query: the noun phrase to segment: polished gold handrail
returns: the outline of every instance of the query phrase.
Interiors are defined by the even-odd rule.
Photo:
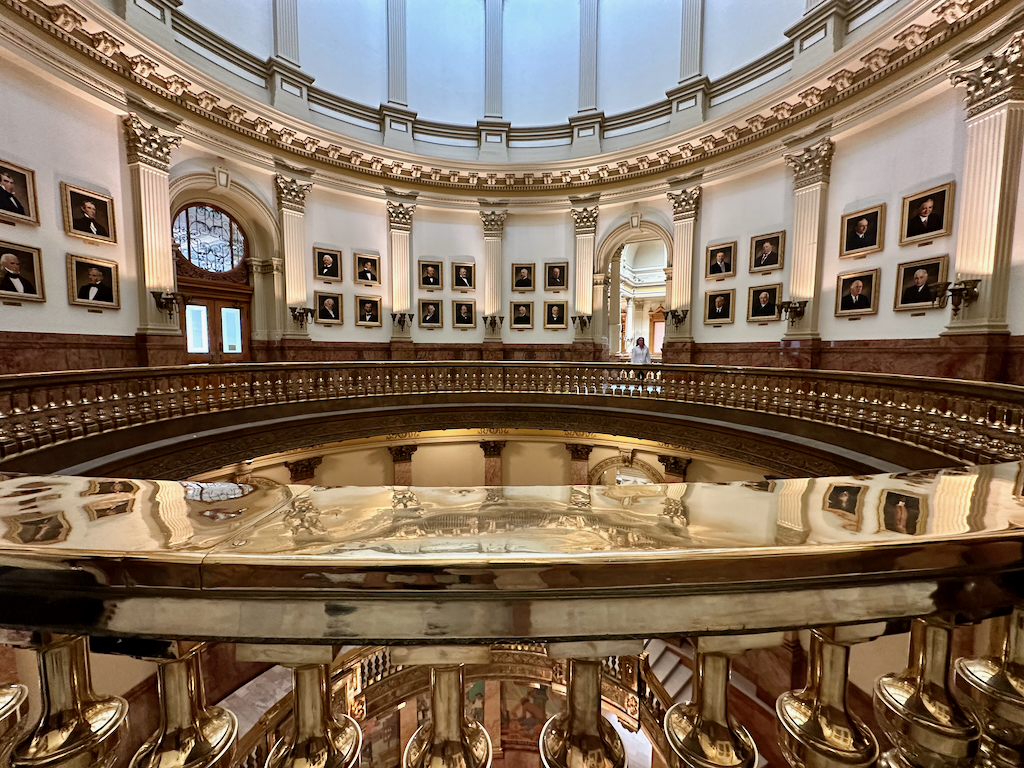
[[[287,405],[298,409],[322,409],[324,403],[374,403],[378,408],[399,405],[403,397],[437,396],[498,398],[574,396],[581,403],[629,400],[634,408],[657,403],[761,413],[785,419],[829,425],[923,448],[962,462],[974,463],[1013,460],[1024,455],[1024,388],[1011,385],[931,378],[830,371],[679,365],[652,366],[645,386],[636,380],[634,366],[612,363],[424,362],[393,361],[358,363],[279,363],[20,374],[0,378],[0,461],[101,434],[206,414],[238,412],[249,422],[263,408]]]

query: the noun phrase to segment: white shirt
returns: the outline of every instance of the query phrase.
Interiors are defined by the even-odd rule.
[[[89,291],[88,300],[95,300],[98,293],[99,287],[98,285],[89,285]]]
[[[16,292],[21,293],[26,293],[24,285],[20,276],[9,272],[5,274],[10,280],[14,286]]]
[[[637,345],[631,350],[631,363],[637,365],[644,365],[651,364],[651,359],[650,350],[648,346],[641,347]]]

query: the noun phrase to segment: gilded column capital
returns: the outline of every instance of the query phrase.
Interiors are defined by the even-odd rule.
[[[129,113],[122,118],[124,127],[128,164],[142,163],[166,172],[169,170],[171,151],[180,145],[182,140],[181,136],[164,132],[155,126],[149,125],[142,121],[136,113]]]
[[[309,458],[301,459],[291,462],[285,462],[285,466],[289,472],[291,483],[301,483],[306,481],[310,481],[314,478],[315,472],[322,462],[324,457],[311,457]]]
[[[389,226],[390,230],[411,231],[412,221],[416,206],[414,203],[408,204],[387,201],[387,207],[389,219]]]
[[[413,453],[419,448],[414,444],[405,445],[389,446],[388,449],[392,457],[393,463],[402,463],[411,462]]]
[[[282,210],[288,210],[299,213],[304,213],[305,201],[306,197],[312,188],[312,184],[300,182],[293,178],[288,178],[280,174],[276,174],[275,179],[278,207]]]
[[[695,218],[699,210],[702,192],[702,186],[696,186],[686,190],[682,190],[678,193],[666,192],[667,196],[672,203],[674,219],[676,221]]]
[[[481,450],[483,451],[485,458],[500,458],[503,450],[506,445],[507,441],[482,441],[480,444]]]
[[[485,237],[503,237],[504,225],[507,215],[507,211],[500,211],[496,210],[488,211],[481,210],[479,213],[483,225]]]
[[[571,208],[571,213],[575,223],[575,229],[576,235],[596,234],[596,230],[599,206],[595,205],[590,208]]]
[[[798,189],[816,183],[829,181],[831,168],[831,163],[835,148],[835,143],[826,137],[810,147],[806,148],[800,152],[783,156],[786,162],[794,172],[794,188]]]
[[[692,460],[691,458],[666,455],[658,455],[657,460],[664,465],[666,473],[681,477],[685,479],[687,469]]]
[[[584,444],[566,443],[565,447],[569,451],[572,461],[587,461],[595,446]]]
[[[967,92],[965,101],[968,109],[968,117],[973,116],[1009,100],[1024,100],[1024,31],[1018,31],[1000,53],[987,55],[980,66],[970,70],[961,70],[950,75],[953,85],[965,84]]]

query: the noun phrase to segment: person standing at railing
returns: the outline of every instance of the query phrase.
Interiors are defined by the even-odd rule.
[[[638,366],[651,365],[651,357],[649,348],[645,344],[644,337],[638,337],[635,345],[631,352],[631,363]],[[638,379],[642,382],[645,378],[647,372],[642,369],[638,369],[636,373]]]

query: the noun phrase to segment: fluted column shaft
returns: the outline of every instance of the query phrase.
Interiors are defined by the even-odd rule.
[[[308,294],[306,275],[306,257],[304,215],[306,198],[313,185],[277,174],[275,178],[278,208],[281,227],[283,260],[285,273],[285,293],[287,305],[291,307],[307,306]]]
[[[387,97],[389,103],[407,106],[407,57],[406,34],[406,0],[387,0],[387,36],[388,90]]]
[[[274,0],[273,9],[274,37],[274,46],[275,56],[282,58],[298,66],[299,62],[298,0]]]
[[[946,333],[1008,333],[1007,308],[1010,285],[1009,279],[1024,137],[1024,102],[1011,100],[968,119],[962,189],[960,196],[955,268],[957,279],[980,279],[978,299],[950,320]]]
[[[598,0],[579,0],[580,14],[579,82],[579,96],[578,107],[580,112],[597,109],[597,64],[598,42]]]
[[[668,287],[669,291],[668,300],[670,310],[691,310],[692,298],[692,280],[696,248],[696,225],[699,212],[702,190],[700,185],[686,190],[667,194],[673,208],[672,277]],[[692,341],[692,328],[693,318],[688,314],[686,319],[676,327],[675,323],[666,324],[666,333],[680,341]]]
[[[680,83],[700,75],[703,69],[703,30],[704,0],[682,0],[682,21],[680,67]]]
[[[591,316],[593,312],[593,279],[598,205],[591,208],[571,209],[575,225],[575,297],[574,314],[578,316]]]
[[[388,201],[387,206],[389,218],[389,252],[392,269],[392,311],[396,313],[409,313],[411,306],[411,252],[410,243],[412,220],[416,205],[412,204],[396,203]]]
[[[485,0],[485,75],[484,79],[485,89],[485,117],[492,119],[500,119],[502,115],[503,103],[502,83],[503,71],[503,0]]]
[[[503,258],[503,241],[504,225],[507,213],[504,211],[492,210],[480,212],[484,233],[484,317],[490,317],[501,314],[502,306],[502,282],[504,273]]]

